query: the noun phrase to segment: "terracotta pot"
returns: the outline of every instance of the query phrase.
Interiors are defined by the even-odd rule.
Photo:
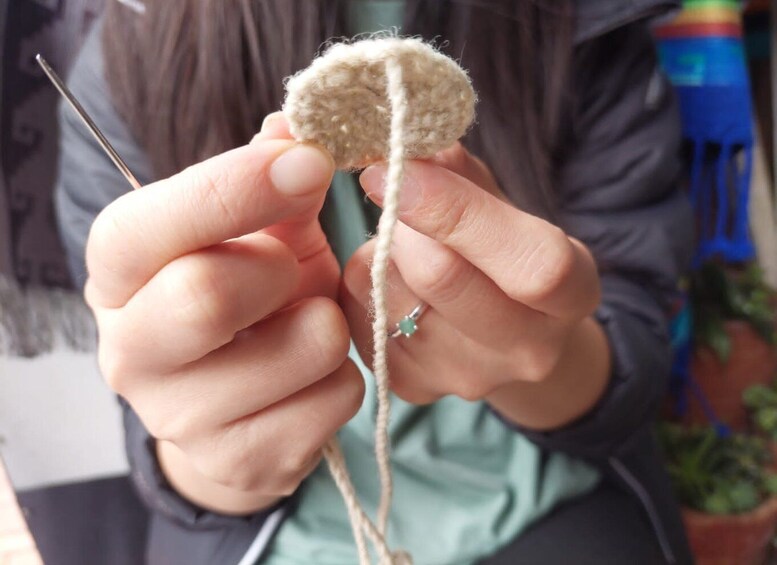
[[[725,329],[731,340],[731,355],[726,363],[721,362],[710,348],[700,348],[695,352],[691,366],[692,375],[720,420],[738,431],[745,431],[748,427],[748,416],[741,400],[742,392],[753,384],[768,384],[773,378],[777,369],[777,351],[759,336],[747,322],[735,320],[725,322]],[[690,424],[707,424],[708,422],[695,395],[689,393],[689,411],[685,422]]]
[[[769,438],[765,438],[767,446],[771,456],[771,461],[767,466],[768,470],[773,473],[777,473],[777,443]]]
[[[777,497],[774,497],[751,512],[739,515],[725,516],[706,514],[685,508],[682,513],[688,537],[697,565],[763,565],[777,525]]]

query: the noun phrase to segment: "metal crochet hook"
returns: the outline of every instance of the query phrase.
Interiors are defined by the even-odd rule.
[[[65,98],[93,135],[100,145],[129,183],[133,189],[140,189],[141,185],[132,173],[126,164],[113,147],[62,80],[40,54],[37,54],[36,60],[50,80],[64,98]]]

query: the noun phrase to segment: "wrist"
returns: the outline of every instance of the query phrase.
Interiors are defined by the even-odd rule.
[[[190,462],[186,455],[175,445],[166,441],[156,441],[156,453],[160,468],[171,487],[180,495],[193,504],[205,510],[225,515],[236,516],[250,515],[267,509],[278,503],[282,497],[257,492],[243,491],[228,488],[213,481],[202,475]]]

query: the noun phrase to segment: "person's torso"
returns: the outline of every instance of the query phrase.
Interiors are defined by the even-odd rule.
[[[409,551],[416,563],[467,564],[493,553],[562,501],[589,491],[598,483],[599,473],[584,463],[561,454],[548,454],[500,421],[483,402],[470,402],[450,396],[426,407],[415,406],[393,397],[391,413],[392,467],[395,484],[388,538],[391,547]],[[281,527],[264,562],[273,565],[307,564],[336,565],[359,562],[345,506],[324,462],[303,483],[296,509]],[[367,386],[365,401],[359,413],[338,434],[359,500],[369,515],[374,516],[381,492],[374,452],[375,391],[373,376],[352,347],[351,355],[361,367]],[[322,213],[322,224],[342,265],[375,228],[376,215],[374,206],[366,202],[354,176],[338,172]],[[353,0],[349,11],[352,34],[400,27],[404,4],[402,0]]]

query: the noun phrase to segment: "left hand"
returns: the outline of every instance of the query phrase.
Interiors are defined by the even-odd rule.
[[[429,305],[412,337],[389,339],[388,351],[392,390],[403,399],[416,404],[430,403],[450,393],[471,401],[483,399],[510,383],[541,383],[550,378],[563,359],[570,338],[590,316],[600,301],[599,279],[594,260],[585,246],[548,222],[517,209],[504,198],[487,167],[458,144],[427,161],[407,161],[389,272],[390,329],[422,300]],[[349,323],[353,339],[365,363],[371,365],[373,344],[369,310],[371,286],[369,268],[375,243],[372,239],[357,251],[346,266],[339,299]],[[367,195],[380,206],[383,198],[384,164],[365,169],[360,180]]]

